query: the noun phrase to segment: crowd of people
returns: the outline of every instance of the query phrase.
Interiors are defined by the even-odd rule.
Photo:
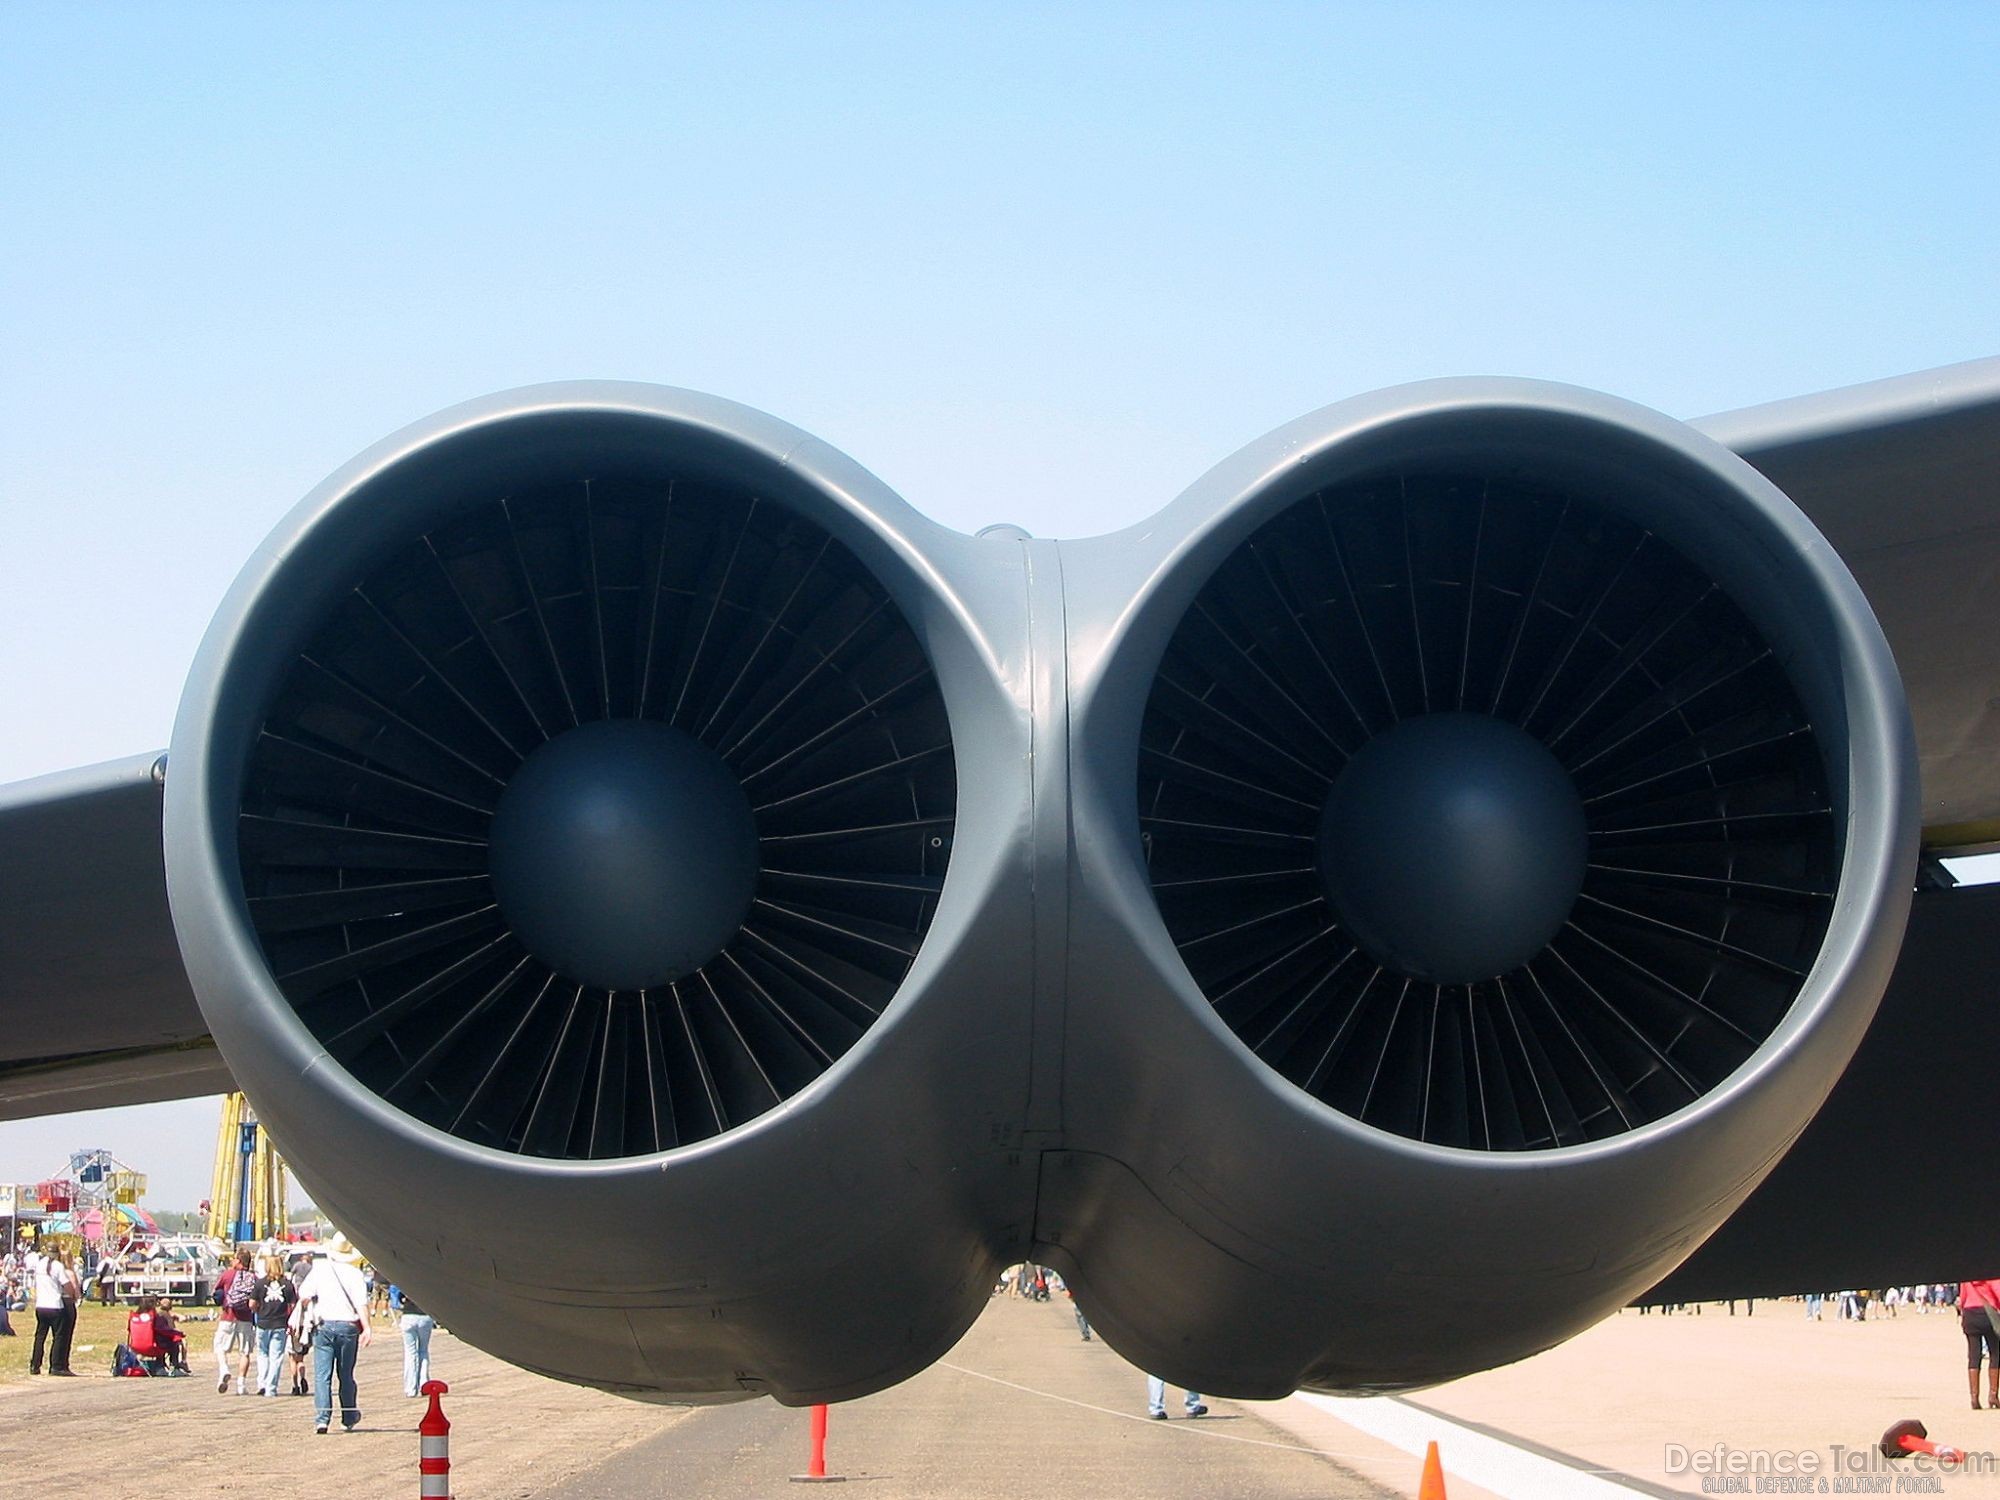
[[[217,1394],[312,1397],[314,1431],[353,1430],[361,1419],[355,1370],[359,1350],[373,1342],[375,1316],[385,1313],[396,1321],[403,1339],[403,1394],[415,1398],[430,1377],[430,1345],[435,1321],[410,1294],[376,1276],[345,1237],[337,1235],[324,1248],[306,1249],[273,1241],[237,1250],[215,1281],[212,1320]],[[0,1257],[0,1336],[16,1334],[8,1313],[33,1305],[35,1326],[30,1375],[73,1376],[70,1361],[79,1306],[88,1280],[67,1248],[26,1242]],[[113,1374],[189,1376],[188,1333],[171,1297],[142,1296],[128,1316]]]
[[[1804,1297],[1807,1319],[1822,1320],[1827,1302],[1833,1302],[1837,1319],[1865,1321],[1872,1305],[1878,1316],[1897,1317],[1903,1308],[1912,1308],[1920,1312],[1951,1311],[1959,1307],[1964,1287],[1975,1283],[1936,1283],[1884,1288],[1878,1292],[1872,1289],[1850,1289],[1826,1294],[1810,1293]]]
[[[1958,1309],[1962,1287],[1971,1283],[1934,1283],[1875,1289],[1850,1289],[1824,1293],[1816,1292],[1801,1294],[1806,1319],[1821,1322],[1830,1303],[1838,1320],[1866,1321],[1871,1307],[1878,1316],[1896,1317],[1904,1307],[1926,1313]],[[1640,1303],[1638,1310],[1642,1315],[1655,1311],[1668,1315],[1676,1313],[1700,1316],[1704,1306],[1698,1303],[1677,1302],[1660,1304]],[[1757,1299],[1729,1299],[1721,1303],[1729,1316],[1736,1316],[1739,1300],[1746,1316],[1753,1316]]]
[[[329,1433],[337,1416],[341,1430],[352,1431],[360,1422],[356,1369],[359,1351],[373,1342],[376,1311],[387,1311],[398,1323],[404,1347],[403,1382],[405,1397],[416,1397],[430,1377],[430,1339],[436,1323],[407,1292],[376,1277],[344,1237],[337,1236],[322,1253],[287,1256],[272,1245],[261,1258],[244,1248],[217,1280],[219,1312],[215,1342],[218,1392],[278,1397],[281,1383],[289,1379],[289,1395],[312,1397],[314,1432]]]
[[[1833,1302],[1836,1320],[1866,1321],[1872,1305],[1880,1316],[1898,1317],[1902,1308],[1911,1308],[1922,1314],[1955,1311],[1967,1345],[1967,1384],[1971,1410],[1981,1410],[1981,1369],[1985,1367],[1986,1408],[2000,1409],[2000,1279],[1888,1287],[1878,1293],[1870,1289],[1850,1289],[1828,1294],[1806,1294],[1805,1317],[1816,1322],[1824,1318],[1826,1303]]]

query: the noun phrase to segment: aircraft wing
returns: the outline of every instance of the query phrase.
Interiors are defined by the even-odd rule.
[[[1708,417],[1692,424],[1737,452],[1784,490],[1834,545],[1863,588],[1895,655],[1908,694],[1920,752],[1926,850],[1935,853],[1969,853],[2000,848],[2000,632],[1993,627],[2000,590],[2000,358],[1990,358]]]
[[[188,987],[168,910],[163,868],[161,819],[164,755],[155,752],[0,787],[0,1050],[0,1120],[227,1091],[233,1085]]]

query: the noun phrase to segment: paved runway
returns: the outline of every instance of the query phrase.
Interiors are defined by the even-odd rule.
[[[1403,1493],[1377,1485],[1342,1464],[1310,1451],[1298,1436],[1233,1402],[1210,1399],[1210,1415],[1189,1421],[1182,1414],[1180,1391],[1169,1391],[1171,1419],[1161,1423],[1146,1418],[1144,1377],[1102,1343],[1078,1338],[1067,1304],[998,1298],[945,1361],[891,1391],[832,1408],[828,1470],[844,1475],[859,1500],[1021,1500],[1025,1497],[1229,1496],[1250,1500],[1357,1500]],[[605,1500],[670,1495],[683,1500],[718,1500],[805,1493],[787,1479],[806,1467],[808,1414],[762,1401],[698,1410],[665,1431],[620,1452],[606,1464],[546,1493],[546,1500]]]

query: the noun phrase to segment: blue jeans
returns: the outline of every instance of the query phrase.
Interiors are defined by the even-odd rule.
[[[1147,1385],[1149,1414],[1165,1414],[1165,1381],[1159,1377],[1149,1375]],[[1185,1391],[1184,1409],[1191,1413],[1202,1402],[1200,1394],[1192,1390]]]
[[[256,1332],[257,1387],[259,1394],[266,1396],[278,1396],[278,1381],[283,1370],[288,1337],[287,1330],[283,1326],[273,1329],[259,1327]]]
[[[429,1342],[436,1323],[433,1317],[423,1314],[403,1314],[400,1321],[404,1349],[403,1378],[405,1397],[417,1397],[423,1384],[430,1379]]]
[[[328,1321],[318,1324],[312,1342],[314,1377],[315,1426],[322,1429],[329,1425],[334,1375],[338,1375],[342,1426],[352,1429],[360,1419],[354,1371],[359,1346],[360,1324],[355,1321]]]

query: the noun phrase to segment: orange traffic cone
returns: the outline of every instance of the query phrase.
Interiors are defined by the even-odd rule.
[[[1428,1445],[1418,1492],[1418,1500],[1447,1500],[1446,1492],[1437,1443],[1431,1440]]]

